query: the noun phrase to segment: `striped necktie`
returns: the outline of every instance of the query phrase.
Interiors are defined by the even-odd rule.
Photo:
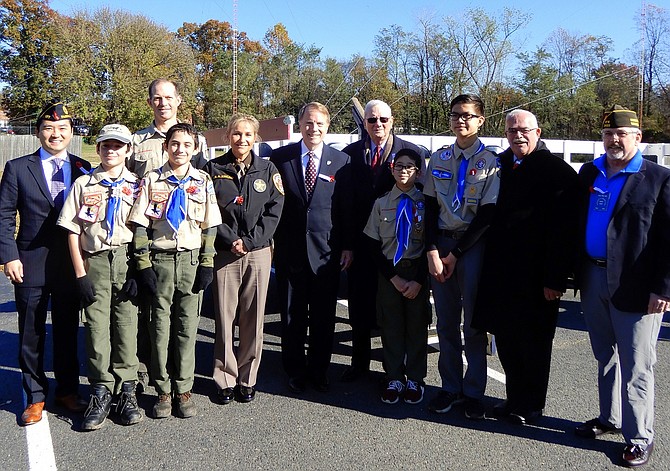
[[[63,167],[66,159],[54,158],[50,161],[53,167],[51,178],[51,182],[50,193],[54,202],[55,207],[59,210],[63,207],[65,196],[65,181]]]

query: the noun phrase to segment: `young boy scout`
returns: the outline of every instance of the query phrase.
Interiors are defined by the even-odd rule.
[[[377,299],[378,317],[382,337],[384,365],[388,383],[380,398],[384,403],[394,404],[403,396],[405,403],[416,404],[423,400],[424,381],[427,371],[427,327],[431,321],[432,313],[429,301],[428,274],[424,240],[424,195],[415,185],[415,181],[421,170],[422,157],[412,149],[401,149],[396,154],[392,169],[396,183],[392,190],[376,201],[365,228],[364,232],[372,241],[372,250],[379,272]]]
[[[101,427],[109,413],[112,402],[112,393],[117,394],[116,411],[121,422],[126,425],[138,423],[143,417],[135,399],[135,385],[138,363],[136,354],[137,308],[134,297],[137,291],[131,267],[135,265],[129,257],[129,246],[134,234],[126,224],[138,189],[139,179],[125,167],[125,159],[130,153],[131,132],[121,124],[111,124],[103,127],[98,135],[96,149],[102,163],[92,173],[80,177],[75,181],[58,220],[59,225],[70,231],[68,241],[81,303],[85,308],[85,325],[89,383],[94,387],[82,426],[83,430],[94,430]]]
[[[214,240],[221,218],[211,179],[205,172],[195,169],[190,163],[193,153],[197,151],[198,136],[195,127],[185,123],[177,123],[167,131],[164,145],[169,161],[160,168],[149,172],[142,182],[140,193],[131,213],[130,220],[135,224],[134,247],[140,283],[153,295],[150,325],[152,343],[151,362],[151,377],[155,382],[158,398],[153,408],[154,418],[169,417],[174,401],[177,416],[185,418],[194,416],[197,412],[191,396],[195,366],[195,345],[203,290],[211,283],[213,276]]]

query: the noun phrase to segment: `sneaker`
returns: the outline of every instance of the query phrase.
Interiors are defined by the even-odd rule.
[[[176,415],[181,418],[188,418],[192,417],[196,415],[197,411],[195,404],[191,397],[192,395],[190,391],[180,394],[176,394],[174,399],[177,409]]]
[[[82,423],[82,429],[88,431],[97,430],[103,425],[110,411],[112,396],[107,387],[101,384],[95,384],[93,394],[91,394],[89,405],[84,414],[84,419]]]
[[[398,380],[392,380],[388,382],[387,387],[383,393],[381,397],[382,402],[390,404],[394,404],[398,402],[405,388],[403,382]]]
[[[416,404],[420,403],[423,399],[424,391],[424,385],[420,382],[416,382],[408,379],[406,386],[406,390],[404,396],[404,402],[411,404]]]
[[[485,418],[485,409],[481,401],[477,399],[471,398],[465,398],[465,415],[468,419],[475,420],[481,420]]]
[[[172,408],[170,393],[166,394],[159,394],[159,395],[153,407],[153,417],[158,419],[162,418],[166,418],[170,416]]]
[[[142,420],[142,413],[137,403],[135,392],[136,386],[135,381],[124,381],[122,384],[122,390],[118,397],[115,411],[119,418],[120,422],[124,425],[130,425],[138,423]]]
[[[441,413],[446,413],[455,405],[463,402],[464,398],[460,395],[442,390],[428,403],[428,409],[430,412]]]

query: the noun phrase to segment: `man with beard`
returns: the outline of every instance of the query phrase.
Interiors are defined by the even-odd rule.
[[[514,110],[507,115],[505,130],[510,147],[500,155],[500,188],[491,226],[486,238],[482,272],[472,326],[495,334],[500,360],[505,372],[507,400],[494,408],[493,415],[523,425],[541,417],[545,406],[553,341],[561,295],[566,289],[567,277],[572,272],[578,220],[578,181],[576,173],[569,164],[552,154],[540,139],[541,132],[534,114],[524,110]]]
[[[636,112],[615,106],[604,115],[602,136],[606,153],[580,169],[580,178],[584,189],[582,201],[585,217],[580,285],[582,305],[593,352],[598,364],[599,416],[576,427],[575,434],[585,438],[593,438],[605,434],[622,432],[626,443],[622,457],[624,466],[634,467],[646,464],[653,450],[654,438],[654,366],[656,359],[656,344],[664,312],[670,308],[670,170],[643,159],[638,147],[642,137]]]

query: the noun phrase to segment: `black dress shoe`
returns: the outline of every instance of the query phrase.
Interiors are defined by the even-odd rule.
[[[574,430],[575,435],[580,437],[593,439],[604,434],[613,434],[620,433],[621,429],[613,426],[609,424],[605,424],[600,421],[599,418],[595,418],[579,425]]]
[[[647,464],[652,453],[653,449],[653,442],[643,449],[640,445],[627,445],[624,449],[622,459],[624,466],[631,467],[638,467]]]
[[[519,408],[511,411],[506,419],[511,423],[519,425],[524,425],[531,424],[537,421],[543,414],[543,410],[532,410]]]
[[[367,374],[369,370],[356,367],[352,366],[348,366],[345,370],[341,376],[340,380],[343,382],[353,382],[361,378]]]
[[[244,403],[248,403],[254,400],[255,396],[255,388],[247,386],[237,385],[235,388],[235,395],[238,402]]]
[[[498,419],[504,419],[508,417],[513,408],[513,406],[508,399],[500,402],[493,407],[488,415],[491,417]]]
[[[234,389],[229,387],[230,388],[218,389],[217,392],[217,398],[220,404],[226,405],[233,401],[234,397]]]
[[[306,389],[306,384],[304,380],[299,377],[291,377],[288,381],[288,386],[291,392],[296,393],[294,394],[299,394],[303,393]]]
[[[322,376],[324,377],[316,377],[312,378],[312,383],[314,387],[315,390],[319,392],[328,392],[329,390],[329,382],[327,378],[328,377]]]

